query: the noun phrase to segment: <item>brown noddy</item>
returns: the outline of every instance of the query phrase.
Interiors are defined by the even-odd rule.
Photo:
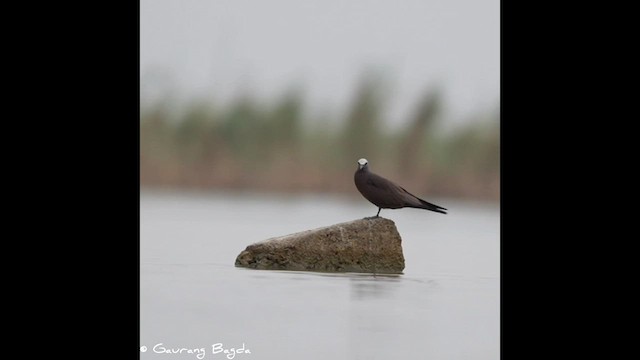
[[[376,174],[370,172],[367,159],[362,158],[358,160],[358,168],[354,176],[355,185],[360,193],[369,201],[379,208],[376,218],[378,217],[382,208],[389,209],[395,209],[407,207],[425,209],[440,213],[446,214],[445,208],[435,205],[417,197],[395,183]]]

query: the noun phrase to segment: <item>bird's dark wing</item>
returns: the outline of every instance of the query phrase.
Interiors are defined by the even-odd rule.
[[[405,207],[409,207],[420,208],[446,214],[447,209],[428,202],[408,192],[407,190],[393,182],[376,174],[370,172],[366,174],[366,180],[364,180],[364,189],[361,191],[363,196],[378,207],[395,209]]]
[[[409,196],[414,199],[416,200],[414,201],[410,201],[413,203],[418,202],[418,207],[445,214],[447,213],[443,210],[447,210],[447,209],[434,204],[428,202],[410,193],[405,189],[401,187],[402,190]]]
[[[393,182],[374,173],[370,173],[367,178],[367,184],[371,186],[372,190],[370,195],[375,198],[374,202],[383,205],[383,207],[395,208],[405,206],[407,205],[407,197],[405,196],[406,190]]]

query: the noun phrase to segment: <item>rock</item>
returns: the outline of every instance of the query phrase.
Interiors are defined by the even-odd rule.
[[[401,243],[401,238],[393,221],[380,217],[373,217],[342,223],[265,240],[248,246],[236,258],[235,265],[239,267],[268,270],[317,271],[322,272],[401,273],[405,266]]]

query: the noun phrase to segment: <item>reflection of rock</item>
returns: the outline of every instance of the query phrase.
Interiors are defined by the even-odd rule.
[[[366,276],[350,276],[350,298],[353,300],[381,299],[392,295],[399,284],[400,279],[402,279],[400,275],[390,274],[380,274],[382,275]]]
[[[393,221],[379,217],[362,219],[333,225],[326,227],[269,239],[250,245],[238,255],[235,262],[236,266],[256,269],[277,270],[312,271],[380,273],[401,273],[404,268],[404,260],[401,244],[401,238]]]

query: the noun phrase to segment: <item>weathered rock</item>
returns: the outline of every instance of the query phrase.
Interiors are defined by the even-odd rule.
[[[236,257],[235,266],[267,270],[317,271],[325,272],[401,273],[405,266],[401,243],[401,238],[393,221],[379,217],[361,219],[265,240],[248,246]]]

